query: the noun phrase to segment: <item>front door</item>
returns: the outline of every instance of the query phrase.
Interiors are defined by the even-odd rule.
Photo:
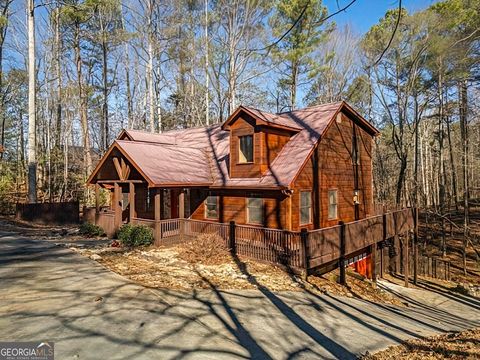
[[[171,189],[170,200],[171,198],[171,218],[177,218],[179,217],[178,200],[179,190],[177,189]]]

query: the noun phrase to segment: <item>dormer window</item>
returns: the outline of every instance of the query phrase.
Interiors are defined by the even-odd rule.
[[[239,139],[239,163],[253,163],[253,135],[247,135],[243,136],[240,136]]]

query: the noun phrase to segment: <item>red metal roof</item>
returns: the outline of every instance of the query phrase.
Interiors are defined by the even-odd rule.
[[[201,149],[172,145],[168,145],[150,142],[145,142],[122,140],[116,140],[115,143],[141,171],[148,179],[147,179],[151,185],[186,184],[190,183],[198,185],[204,185],[208,186],[212,181],[206,152]]]
[[[213,187],[283,188],[288,188],[292,183],[308,159],[315,146],[330,123],[341,109],[345,109],[360,119],[374,136],[378,131],[358,115],[353,109],[343,102],[336,102],[278,114],[267,113],[254,108],[240,107],[260,120],[272,124],[298,129],[276,157],[267,171],[259,178],[229,178],[229,131],[223,129],[223,125],[170,131],[160,134],[131,130],[124,131],[131,140],[116,140],[116,143],[144,174],[152,186],[196,186],[203,185]]]

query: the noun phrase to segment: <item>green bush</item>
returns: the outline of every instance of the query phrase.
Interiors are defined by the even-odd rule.
[[[134,225],[129,224],[124,224],[118,231],[117,233],[117,237],[121,243],[125,246],[134,246],[133,240],[131,236],[132,230],[134,226]]]
[[[104,230],[100,227],[96,225],[86,222],[82,224],[81,224],[79,228],[79,233],[83,235],[92,237],[105,235]]]
[[[134,246],[151,245],[154,239],[153,235],[153,231],[151,228],[141,225],[137,225],[125,224],[118,230],[117,236],[121,243],[125,246],[133,247]]]

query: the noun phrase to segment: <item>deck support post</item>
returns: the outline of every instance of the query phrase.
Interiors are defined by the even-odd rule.
[[[129,221],[132,222],[132,219],[136,217],[135,206],[135,184],[131,182],[130,184],[129,182],[129,207],[130,211],[129,212]]]
[[[371,265],[370,263],[371,269],[371,279],[375,284],[377,279],[376,264],[377,246],[377,244],[375,243],[371,245]]]
[[[385,253],[387,242],[387,219],[386,214],[384,211],[382,214],[382,246],[380,254],[380,264],[381,262],[380,271],[380,277],[384,279],[385,265]]]
[[[383,249],[380,249],[380,278],[384,279],[384,274],[385,258],[384,254],[385,252],[385,248],[381,248]]]
[[[161,226],[160,222],[161,218],[161,198],[160,189],[155,189],[154,202],[154,210],[155,230],[154,236],[155,242],[156,242],[160,241],[161,237]]]
[[[404,262],[403,266],[404,278],[404,286],[408,288],[409,286],[409,247],[410,233],[407,233],[404,242]]]
[[[417,285],[418,279],[418,220],[419,222],[418,213],[418,208],[416,207],[413,209],[414,213],[414,236],[413,247],[414,247],[413,251],[414,251],[413,255],[414,259],[413,258],[414,263],[413,268],[413,281],[414,285]]]
[[[118,231],[121,225],[122,221],[122,205],[121,203],[122,189],[118,182],[115,182],[114,185],[113,203],[114,209],[114,229],[115,233]]]
[[[302,274],[303,281],[307,281],[308,275],[309,266],[308,261],[307,247],[308,237],[308,231],[306,228],[302,228],[300,234],[300,241],[301,257],[302,263],[304,270]]]
[[[344,285],[344,287],[347,283],[346,279],[345,258],[346,245],[345,242],[345,225],[343,221],[339,221],[340,229],[340,241],[339,248],[340,252],[339,263],[340,278],[339,280],[340,284]]]

